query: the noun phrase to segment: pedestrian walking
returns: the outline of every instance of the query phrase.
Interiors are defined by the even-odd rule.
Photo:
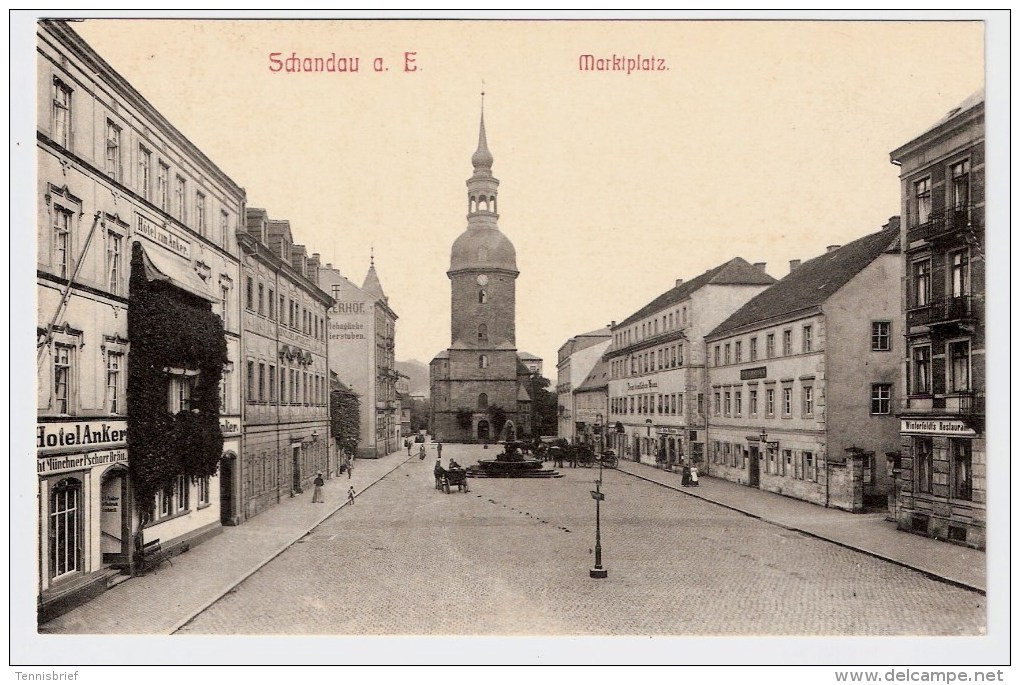
[[[425,459],[426,455],[426,449],[424,444],[421,444],[420,448],[419,449],[419,459],[423,461]]]
[[[407,450],[407,455],[411,457],[411,451],[412,443],[410,439],[411,438],[406,438],[405,441],[405,446]]]
[[[692,466],[690,470],[691,478],[690,486],[697,487],[699,484],[699,479],[698,470],[696,466]]]
[[[442,450],[442,444],[441,442],[437,442],[437,447],[436,445],[437,451],[437,458],[441,458]]]
[[[685,461],[682,467],[682,479],[681,484],[683,487],[687,487],[691,485],[691,470],[689,465]]]
[[[348,503],[352,506],[355,502],[355,489],[351,486],[350,486],[347,493],[348,497]]]
[[[313,482],[314,488],[312,502],[315,503],[324,503],[324,499],[322,493],[322,488],[324,484],[323,474],[320,470]]]

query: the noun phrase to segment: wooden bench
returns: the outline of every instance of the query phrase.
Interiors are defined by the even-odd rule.
[[[162,549],[160,539],[157,538],[143,544],[136,556],[136,566],[143,572],[153,568],[158,568],[164,561],[173,566],[170,552]]]

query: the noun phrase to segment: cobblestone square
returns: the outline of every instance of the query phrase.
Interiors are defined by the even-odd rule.
[[[444,494],[434,491],[432,453],[428,459],[408,461],[343,508],[178,631],[184,634],[506,635],[981,635],[985,626],[986,598],[981,594],[935,581],[919,573],[612,470],[604,471],[602,518],[603,563],[610,573],[605,581],[588,578],[593,561],[595,506],[590,494],[599,470],[562,468],[563,478],[544,480],[470,479],[471,492]],[[474,445],[445,445],[443,457],[467,465],[493,454]]]

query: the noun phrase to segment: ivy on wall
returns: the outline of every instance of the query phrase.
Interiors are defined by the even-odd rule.
[[[468,430],[472,428],[473,413],[471,410],[464,408],[459,408],[456,413],[456,418],[457,424],[461,429]]]
[[[193,480],[212,476],[217,472],[223,449],[223,438],[219,422],[219,388],[224,364],[228,361],[223,322],[208,302],[159,280],[149,281],[145,274],[141,247],[136,242],[132,251],[128,321],[130,352],[127,382],[129,466],[136,504],[144,519],[151,519],[157,493],[163,489],[172,489],[181,474]],[[171,376],[167,369],[185,369],[198,372],[192,389],[189,410],[171,414],[169,410],[169,387]]]
[[[330,413],[331,433],[338,447],[346,449],[353,454],[356,450],[360,437],[360,401],[358,395],[351,389],[342,383],[334,380],[332,383]]]

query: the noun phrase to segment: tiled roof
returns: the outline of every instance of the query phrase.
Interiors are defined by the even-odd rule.
[[[575,389],[574,393],[600,389],[608,387],[610,364],[601,357],[583,382]]]
[[[538,361],[542,361],[542,358],[531,354],[526,352],[519,352],[517,356],[519,359],[523,360]]]
[[[706,337],[711,338],[756,323],[819,306],[883,253],[899,251],[899,217],[893,217],[883,229],[805,262],[771,287],[758,294],[718,326]]]
[[[762,270],[739,257],[737,257],[667,291],[616,326],[623,327],[686,299],[697,290],[709,284],[724,285],[771,285],[777,281]]]

